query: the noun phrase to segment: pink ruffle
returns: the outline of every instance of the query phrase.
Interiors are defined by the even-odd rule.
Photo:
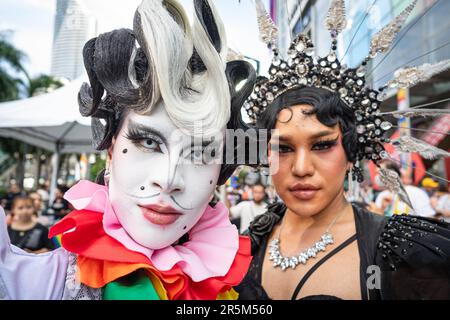
[[[190,230],[189,235],[190,240],[181,245],[177,245],[155,250],[145,247],[135,242],[122,227],[110,203],[107,187],[83,179],[65,193],[64,198],[72,204],[76,210],[89,210],[104,213],[103,220],[103,226],[106,233],[121,243],[129,250],[141,253],[148,257],[155,267],[162,271],[170,270],[176,263],[193,281],[198,282],[213,277],[218,277],[226,275],[232,264],[239,247],[239,235],[236,227],[230,223],[227,208],[221,203],[217,203],[215,207],[208,206],[197,224]]]

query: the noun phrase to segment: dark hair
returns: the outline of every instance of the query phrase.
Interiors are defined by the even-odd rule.
[[[33,206],[33,202],[32,199],[27,196],[21,195],[17,196],[15,196],[12,201],[11,206],[11,210],[13,210],[17,204],[18,202],[23,201],[30,202],[31,206]]]
[[[228,80],[230,90],[231,102],[231,117],[227,124],[227,129],[241,130],[245,131],[255,129],[243,121],[241,114],[241,110],[244,103],[252,91],[256,81],[256,73],[252,65],[246,61],[236,60],[227,63],[225,72]],[[233,163],[227,163],[226,158],[226,147],[224,143],[223,161],[217,185],[221,185],[225,183],[238,166],[247,164],[252,165],[248,163],[248,159],[249,143],[256,143],[256,141],[252,141],[247,137],[241,146],[238,140],[234,140],[235,146]],[[238,153],[243,149],[245,153],[244,163],[237,163],[238,159]],[[240,87],[239,91],[236,89]],[[245,81],[243,85],[241,83]]]
[[[257,122],[257,127],[270,130],[274,129],[277,121],[279,112],[284,109],[297,105],[302,104],[310,105],[314,108],[306,114],[311,115],[315,115],[320,122],[328,127],[332,127],[338,124],[342,132],[342,137],[343,145],[348,161],[352,162],[356,162],[357,146],[357,135],[355,122],[356,120],[352,109],[345,104],[340,98],[339,94],[325,89],[310,87],[303,87],[289,90],[276,98],[266,110],[262,113]]]
[[[260,186],[263,187],[264,191],[266,187],[266,186],[260,182],[257,182],[251,186],[252,188],[256,186]]]
[[[18,202],[23,201],[30,202],[30,205],[33,209],[33,215],[38,218],[38,214],[34,208],[33,200],[30,197],[22,195],[20,195],[13,198],[11,206],[11,212],[10,214],[13,218],[14,214],[13,209],[14,209]]]

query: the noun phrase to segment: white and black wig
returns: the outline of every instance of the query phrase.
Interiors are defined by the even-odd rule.
[[[175,0],[143,0],[135,14],[133,30],[121,29],[102,34],[88,41],[83,50],[84,61],[90,84],[84,83],[79,92],[79,104],[81,115],[92,117],[92,129],[94,145],[99,151],[110,147],[113,139],[120,129],[121,121],[129,110],[142,114],[149,113],[161,98],[164,101],[167,113],[177,127],[192,135],[198,133],[198,123],[201,122],[201,134],[207,136],[216,134],[225,128],[246,130],[250,128],[241,119],[241,107],[253,88],[256,76],[253,67],[245,61],[225,62],[228,51],[224,28],[215,8],[210,0],[194,0],[195,16],[191,27],[183,7]],[[246,163],[223,164],[218,184],[223,184],[238,165]]]

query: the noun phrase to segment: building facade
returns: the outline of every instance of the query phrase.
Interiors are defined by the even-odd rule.
[[[83,5],[79,0],[57,0],[56,14],[55,17],[51,69],[51,75],[69,80],[75,79],[82,75],[84,68],[82,53],[82,49],[84,45],[88,40],[96,35],[96,22],[94,18]]]
[[[373,87],[379,87],[392,78],[394,71],[402,67],[434,63],[446,59],[450,59],[450,20],[446,17],[450,9],[450,1],[420,0],[412,13],[403,29],[398,36],[391,51],[387,54],[381,54],[371,62],[369,74]],[[346,64],[350,67],[355,67],[363,60],[369,51],[371,38],[407,6],[412,0],[346,0],[347,19],[348,23],[347,28],[339,38],[339,44],[338,51],[341,62]],[[292,36],[303,32],[310,36],[316,47],[316,54],[320,56],[326,55],[330,49],[330,35],[323,25],[331,0],[273,0],[275,10],[273,14],[280,29],[279,46],[282,52],[285,52]],[[450,83],[440,83],[441,87],[434,92],[430,92],[438,95],[442,92],[450,91]],[[412,103],[420,103],[426,99],[414,95]]]

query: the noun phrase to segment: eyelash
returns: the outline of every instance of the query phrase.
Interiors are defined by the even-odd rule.
[[[137,129],[129,129],[131,130],[127,133],[126,138],[139,148],[145,149],[146,151],[151,150],[158,151],[156,152],[161,152],[160,145],[162,145],[163,141],[159,138],[146,132],[143,132]],[[156,149],[152,149],[142,146],[142,142],[146,140],[146,141],[150,140],[158,145]]]
[[[335,139],[318,141],[314,144],[312,148],[312,150],[316,151],[320,151],[327,150],[331,148],[337,144],[338,140],[338,138]],[[289,152],[293,150],[292,148],[287,145],[279,145],[279,153],[283,154]]]
[[[284,145],[279,145],[279,153],[283,154],[288,152],[293,150],[291,149],[293,148],[288,147],[290,146]],[[286,150],[287,149],[289,150]]]
[[[328,140],[319,141],[313,145],[313,150],[321,151],[322,150],[327,150],[336,145],[338,141],[337,137],[336,139],[332,139]],[[317,149],[314,149],[314,147],[317,147]]]
[[[159,146],[163,144],[163,141],[159,138],[146,132],[143,132],[137,129],[130,129],[130,131],[126,134],[126,138],[139,148],[146,150],[144,151],[154,150],[152,151],[162,152]],[[156,143],[157,145],[157,149],[151,149],[143,146],[142,143],[145,140],[151,140],[151,141]],[[212,148],[214,149],[215,148],[211,146],[207,146],[201,149],[202,155],[202,164],[206,164],[203,158],[203,154],[208,148]],[[200,150],[198,149],[191,149],[188,155],[191,160],[193,159],[195,151],[196,152]]]

